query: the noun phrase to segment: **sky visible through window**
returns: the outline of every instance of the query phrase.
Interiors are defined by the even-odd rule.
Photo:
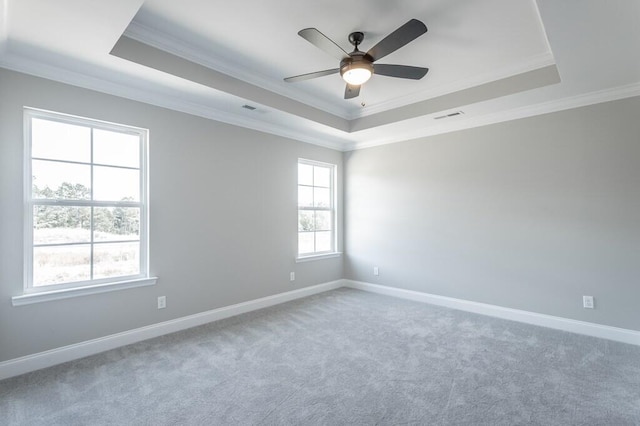
[[[94,129],[93,158],[95,164],[103,164],[116,167],[94,166],[94,183],[91,189],[91,128],[39,119],[32,119],[32,173],[35,185],[42,189],[46,187],[53,189],[60,187],[64,183],[80,184],[94,192],[93,196],[95,200],[108,201],[117,201],[128,199],[137,201],[140,199],[139,188],[140,172],[138,168],[140,163],[139,152],[139,136],[98,129]],[[36,158],[42,158],[47,160],[36,160]],[[65,163],[76,162],[85,164]],[[59,160],[63,162],[49,160]]]

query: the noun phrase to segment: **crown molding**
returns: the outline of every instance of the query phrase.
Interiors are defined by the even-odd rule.
[[[353,141],[356,136],[346,133],[344,138],[324,133],[320,130],[313,135],[306,131],[292,129],[285,125],[271,123],[258,119],[217,109],[199,102],[190,101],[185,97],[163,92],[156,87],[143,87],[112,80],[108,77],[91,75],[60,65],[49,63],[43,63],[34,58],[16,55],[9,51],[0,56],[0,66],[12,70],[132,100],[154,105],[229,124],[279,136],[340,151],[349,151],[415,139],[533,116],[636,96],[640,96],[640,82],[563,98],[475,117],[464,116],[433,125],[424,125],[413,131],[394,132],[392,136],[364,141]],[[414,119],[431,121],[439,113]]]
[[[494,124],[550,113],[633,97],[640,96],[640,82],[627,85],[600,90],[540,103],[488,114],[478,117],[460,118],[450,122],[428,127],[423,127],[414,133],[405,133],[395,141],[384,140],[349,143],[344,151],[350,151],[394,143],[462,130]]]
[[[90,75],[48,63],[46,64],[30,58],[9,54],[5,54],[0,60],[0,67],[34,76],[104,93],[169,109],[229,124],[291,139],[340,151],[344,150],[346,141],[328,136],[316,137],[307,132],[299,131],[261,120],[213,108],[203,104],[190,101],[184,97],[180,97],[155,90],[148,90],[137,86]]]
[[[350,118],[343,109],[336,107],[334,103],[324,102],[317,98],[309,96],[301,96],[299,91],[282,84],[277,84],[270,80],[249,72],[246,68],[235,62],[232,58],[219,56],[217,60],[212,56],[204,54],[202,50],[198,49],[179,38],[133,20],[123,35],[141,43],[154,47],[181,58],[234,77],[245,82],[273,92],[345,119]]]
[[[555,64],[554,58],[550,50],[541,54],[526,59],[518,63],[433,88],[413,92],[407,95],[363,109],[357,109],[350,112],[336,106],[332,103],[322,101],[315,97],[303,94],[299,91],[282,84],[278,84],[270,80],[248,71],[246,67],[239,64],[230,57],[216,56],[220,59],[214,59],[212,55],[207,55],[201,50],[173,35],[163,32],[137,21],[132,21],[123,35],[139,42],[143,43],[187,60],[237,78],[250,84],[255,85],[340,117],[346,120],[352,120],[383,112],[432,98],[456,92],[490,82],[499,80]]]
[[[473,77],[462,79],[446,84],[411,93],[405,96],[393,99],[362,110],[358,110],[347,118],[351,120],[360,118],[416,103],[467,89],[539,69],[551,65],[555,65],[555,61],[553,56],[549,51],[545,53],[530,57],[518,63],[473,76]]]

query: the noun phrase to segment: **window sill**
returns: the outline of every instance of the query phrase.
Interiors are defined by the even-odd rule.
[[[334,252],[332,253],[328,253],[315,255],[305,256],[300,257],[296,258],[296,263],[298,263],[319,260],[324,259],[341,257],[342,253],[343,252]]]
[[[12,305],[17,306],[63,299],[101,293],[132,288],[155,285],[157,277],[135,279],[117,282],[75,288],[50,291],[44,291],[33,293],[29,293],[12,297]]]

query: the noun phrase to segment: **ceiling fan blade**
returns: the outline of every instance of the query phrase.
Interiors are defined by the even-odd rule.
[[[344,99],[351,99],[356,97],[359,96],[360,88],[362,86],[359,86],[347,84],[345,90]]]
[[[374,64],[374,73],[377,75],[381,75],[393,77],[418,80],[425,76],[429,70],[428,68],[415,67],[411,66],[400,65],[380,64]]]
[[[314,72],[295,76],[285,78],[284,81],[289,83],[293,82],[297,82],[307,80],[324,76],[334,74],[339,72],[339,68],[334,68],[336,69],[332,69]]]
[[[416,19],[412,19],[387,36],[368,51],[367,54],[373,58],[373,61],[376,61],[400,48],[427,32],[427,28],[425,24]]]
[[[299,35],[320,49],[339,60],[349,56],[341,47],[318,30],[315,28],[307,28],[298,32]]]

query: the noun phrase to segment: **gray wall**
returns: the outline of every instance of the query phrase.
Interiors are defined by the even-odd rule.
[[[338,188],[341,188],[342,156],[340,152],[257,132],[0,69],[0,361],[22,356],[224,306],[341,278],[343,274],[342,258],[296,264],[297,212],[297,158],[301,157],[338,164]],[[23,227],[22,223],[23,105],[136,126],[150,129],[150,270],[159,280],[156,286],[133,289],[16,307],[11,306],[10,298],[22,292]],[[167,309],[156,310],[156,297],[167,295]],[[289,271],[296,271],[296,283],[289,283]]]
[[[326,149],[0,69],[0,361],[34,353],[342,277],[627,328],[640,330],[637,304],[640,293],[640,97],[344,154],[345,168],[345,261],[334,259],[296,264],[296,159],[302,157],[338,164],[340,190],[343,154]],[[22,226],[23,105],[137,126],[150,129],[151,273],[161,278],[154,286],[16,307],[11,306],[10,297],[21,293],[23,245]],[[596,310],[580,308],[583,293],[596,297]],[[168,308],[156,310],[156,297],[167,295]],[[288,281],[289,271],[296,271],[295,286]],[[379,277],[372,276],[373,265],[381,268]]]
[[[640,97],[624,100],[353,152],[345,155],[345,278],[609,325],[640,330],[640,114]],[[594,295],[596,310],[582,309],[582,295]],[[379,277],[373,276],[372,267],[379,266]]]

